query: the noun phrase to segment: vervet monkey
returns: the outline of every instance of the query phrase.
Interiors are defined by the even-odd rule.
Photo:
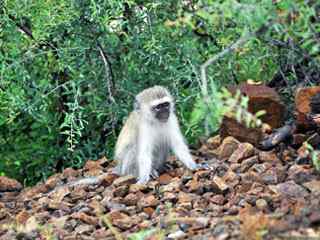
[[[155,175],[162,170],[169,155],[171,149],[175,154],[189,169],[193,170],[198,167],[191,155],[182,135],[176,115],[174,112],[174,99],[167,89],[161,86],[154,86],[139,93],[135,98],[134,109],[130,114],[123,127],[120,133],[116,144],[115,153],[115,159],[118,163],[115,172],[121,175],[132,175],[138,177],[138,183],[145,183],[149,181],[151,174]]]

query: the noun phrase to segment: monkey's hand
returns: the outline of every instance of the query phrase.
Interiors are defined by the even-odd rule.
[[[198,164],[194,161],[192,159],[188,161],[185,161],[185,164],[188,169],[193,170],[194,170],[198,169]]]
[[[209,170],[213,169],[209,164],[205,163],[198,163],[196,169],[197,170],[203,170],[201,169],[205,170]]]
[[[150,180],[150,176],[148,175],[143,175],[145,176],[140,176],[138,179],[137,184],[145,184]]]

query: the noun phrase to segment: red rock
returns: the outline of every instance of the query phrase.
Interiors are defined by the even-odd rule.
[[[216,149],[218,155],[220,159],[228,159],[232,154],[238,147],[240,143],[235,138],[231,137],[226,137],[223,141],[221,145],[220,145],[218,149]]]
[[[266,210],[268,208],[268,204],[266,200],[264,199],[258,199],[255,204],[256,204],[257,208],[260,210]]]
[[[90,225],[84,224],[80,224],[82,225],[78,225],[75,229],[76,230],[74,230],[76,234],[82,236],[80,235],[89,234],[94,231],[94,227]]]
[[[229,169],[223,177],[222,179],[230,186],[232,187],[236,186],[239,182],[240,181],[240,177],[236,174],[230,169]]]
[[[190,211],[193,207],[192,208],[192,203],[190,202],[184,202],[179,204],[176,206],[180,206],[178,207],[187,211]]]
[[[71,218],[76,219],[78,219],[84,222],[85,223],[95,226],[97,226],[99,223],[99,218],[87,215],[86,213],[82,212],[76,212],[71,215]]]
[[[123,230],[127,230],[130,229],[136,225],[141,221],[138,217],[134,216],[132,217],[122,218],[114,221],[113,224],[117,227]]]
[[[61,217],[57,217],[59,218],[54,217],[49,220],[49,223],[54,226],[54,227],[58,229],[62,229],[64,228],[69,217],[70,216],[63,216]]]
[[[229,187],[222,178],[218,177],[219,176],[214,176],[213,180],[212,181],[214,185],[216,185],[220,192],[224,192],[228,190],[229,188]]]
[[[241,170],[239,171],[244,172],[245,172],[249,170],[254,164],[258,163],[258,156],[253,156],[251,157],[246,159],[242,161],[241,166]]]
[[[179,192],[180,190],[180,183],[178,181],[174,181],[172,180],[169,184],[161,186],[160,188],[160,192]]]
[[[209,225],[210,221],[210,219],[205,217],[194,217],[196,218],[190,217],[186,217],[184,218],[179,218],[177,219],[177,223],[181,225],[181,224],[190,225],[191,225],[193,230],[197,229],[201,229],[205,228]]]
[[[223,195],[219,194],[214,196],[209,200],[213,203],[219,205],[223,205],[225,203],[225,199]]]
[[[93,237],[96,239],[106,239],[113,238],[114,236],[111,230],[110,229],[102,228],[100,229],[98,229],[94,231],[94,233]]]
[[[113,191],[113,195],[116,197],[123,197],[127,195],[129,191],[129,186],[127,185],[123,185],[121,186],[120,186],[114,189]]]
[[[201,191],[202,187],[202,184],[198,181],[194,179],[190,181],[185,185],[188,187],[189,187],[189,191],[192,192],[196,192]]]
[[[105,187],[107,187],[111,185],[115,180],[116,179],[118,178],[118,175],[111,173],[106,173],[108,174],[104,174],[100,177],[101,181],[101,185]]]
[[[99,162],[91,160],[88,160],[85,165],[84,168],[84,176],[88,177],[91,176],[97,176],[97,177],[103,174],[103,168],[99,163]]]
[[[148,230],[151,226],[151,222],[146,220],[144,221],[139,224],[139,228],[142,229],[147,229],[148,227]]]
[[[282,161],[285,162],[289,162],[294,161],[294,160],[296,157],[296,151],[291,148],[289,148],[282,151]],[[278,163],[282,162],[280,161],[280,159]]]
[[[268,87],[263,84],[251,84],[244,82],[239,85],[235,87],[231,87],[230,90],[234,94],[238,89],[243,94],[249,98],[248,107],[248,112],[255,113],[262,110],[266,110],[266,114],[261,117],[261,120],[265,123],[269,124],[273,128],[277,128],[281,126],[283,122],[283,119],[285,111],[285,107],[280,98],[279,94],[272,88]]]
[[[143,210],[144,214],[145,213],[150,217],[151,217],[155,210],[153,209],[155,208],[150,207],[147,207],[143,208]]]
[[[113,211],[107,215],[108,219],[110,219],[111,223],[115,226],[121,229],[125,230],[129,229],[135,225],[135,224],[128,215],[125,214],[119,211]]]
[[[158,180],[161,185],[169,184],[172,178],[168,173],[163,173],[165,174],[161,174]]]
[[[209,170],[200,170],[196,172],[195,171],[194,178],[198,180],[202,178],[206,178],[206,177],[210,176],[211,171]]]
[[[136,178],[133,176],[127,175],[129,176],[123,176],[118,178],[114,180],[113,185],[116,187],[126,185],[130,185],[136,183]]]
[[[273,163],[280,162],[280,161],[275,152],[273,151],[259,151],[259,154],[258,155],[261,162],[268,162]]]
[[[52,189],[58,185],[58,183],[59,183],[63,182],[61,180],[62,174],[55,174],[51,176],[46,180],[45,185],[50,189]]]
[[[146,191],[148,188],[148,186],[147,185],[139,184],[131,184],[129,188],[129,192],[131,193],[140,192]]]
[[[141,198],[139,202],[138,201],[138,205],[142,208],[149,207],[155,207],[159,204],[159,200],[158,200],[154,197],[156,196],[150,195],[149,196]]]
[[[65,185],[67,186],[60,187],[56,189],[51,192],[50,192],[49,196],[53,201],[57,202],[61,202],[64,198],[66,196],[71,193],[70,192],[69,186]]]
[[[11,217],[11,215],[9,211],[8,211],[4,208],[2,209],[1,207],[0,212],[0,222],[2,225],[2,220],[5,220]],[[0,230],[0,236],[1,234],[1,228]]]
[[[320,193],[320,181],[318,180],[314,180],[309,182],[303,183],[303,186],[305,187],[313,193]]]
[[[140,199],[139,195],[136,193],[130,193],[124,198],[123,203],[126,204],[128,206],[132,206],[137,204]]]
[[[286,181],[288,182],[281,183],[273,187],[272,190],[277,193],[287,197],[298,198],[302,198],[308,195],[307,191],[304,188],[297,184],[293,181]]]
[[[256,164],[252,167],[252,170],[259,174],[261,174],[265,172],[272,167],[272,164],[267,162],[268,163]]]
[[[104,155],[103,157],[97,160],[96,162],[100,164],[102,167],[106,167],[108,164],[109,166],[110,160],[108,160]]]
[[[74,189],[70,194],[70,196],[74,201],[82,199],[86,199],[87,198],[87,194],[88,194],[83,188],[80,184],[79,186],[74,187]]]
[[[89,207],[92,209],[96,216],[100,216],[102,214],[106,211],[105,207],[100,203],[101,202],[97,200],[93,200],[88,204],[88,208]]]
[[[18,195],[19,197],[19,192],[1,192],[0,195],[0,201],[6,202],[10,202],[14,203],[17,199]],[[1,206],[0,208],[1,210]]]
[[[208,149],[213,150],[219,147],[221,143],[221,137],[219,135],[215,135],[217,136],[212,137],[207,140],[207,143]]]
[[[16,219],[17,223],[21,224],[25,224],[29,218],[30,216],[30,214],[25,210],[20,211],[16,216]]]
[[[247,193],[249,197],[250,195],[256,197],[254,196],[258,196],[258,195],[262,197],[261,195],[262,195],[265,188],[264,189],[263,185],[261,186],[257,185],[259,186],[255,185],[258,183],[253,183],[250,190]]]
[[[258,174],[250,169],[251,170],[243,174],[240,174],[241,178],[241,181],[243,185],[243,182],[247,181],[248,182],[259,182],[261,178],[261,175]]]
[[[33,199],[39,197],[43,194],[48,192],[50,189],[44,184],[40,184],[30,188],[25,188],[22,194],[26,199]]]
[[[269,124],[265,123],[263,123],[261,127],[262,128],[262,132],[267,134],[271,134],[272,132],[272,128]]]
[[[220,135],[222,139],[224,139],[229,136],[231,136],[238,140],[242,142],[247,142],[253,144],[254,146],[258,146],[258,144],[262,139],[263,135],[262,130],[261,128],[250,128],[246,127],[243,123],[239,123],[236,119],[230,117],[224,116],[220,129]]]
[[[250,157],[254,155],[255,150],[252,144],[248,143],[241,143],[237,146],[239,147],[233,152],[228,161],[234,163],[238,163],[242,161],[242,160]]]
[[[307,117],[307,113],[308,114],[311,112],[310,103],[311,98],[315,95],[320,93],[320,86],[313,86],[315,87],[310,87],[300,88],[296,91],[295,98],[295,106],[297,114],[296,119],[297,124],[299,128],[309,128],[311,123],[310,122]]]
[[[286,171],[284,168],[278,167],[272,167],[261,175],[261,182],[265,184],[276,184],[284,180],[285,179]]]
[[[178,195],[178,203],[181,203],[192,202],[193,199],[194,201],[194,199],[191,194],[187,194],[187,193],[181,191]]]
[[[98,161],[88,160],[85,165],[84,168],[84,170],[88,170],[89,171],[95,169],[102,169],[102,167],[101,167],[99,162]]]
[[[61,210],[65,212],[70,212],[71,210],[71,205],[65,202],[59,202],[51,200],[47,200],[46,204],[46,208],[50,210]]]
[[[86,171],[83,174],[84,177],[97,177],[97,178],[101,176],[104,173],[102,169],[94,168],[91,169]]]
[[[120,219],[130,217],[124,213],[120,212],[122,211],[116,210],[115,210],[111,211],[111,212],[107,214],[108,219],[113,222],[114,221]]]
[[[0,191],[4,191],[2,192],[9,191],[20,191],[22,189],[22,185],[16,180],[3,176],[0,176]]]
[[[239,163],[234,163],[230,164],[230,169],[235,172],[237,172],[237,170],[239,170],[241,166],[241,164]]]
[[[309,218],[310,222],[315,225],[315,224],[319,224],[320,222],[320,212],[319,210],[317,211],[312,212]]]
[[[298,183],[304,183],[310,181],[314,179],[313,170],[313,168],[309,165],[292,165],[289,169],[287,173],[288,173],[288,180],[293,180]]]

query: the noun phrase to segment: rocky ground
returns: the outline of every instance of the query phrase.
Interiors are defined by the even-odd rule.
[[[283,123],[285,108],[278,95],[274,90],[263,85],[252,85],[245,83],[236,88],[249,98],[248,109],[253,112],[264,110],[268,113],[261,117],[267,125],[261,128],[248,128],[232,118],[225,116],[218,136],[208,139],[193,153],[198,163],[206,163],[208,168],[191,172],[187,170],[174,158],[170,159],[170,168],[158,178],[145,185],[138,185],[133,177],[128,176],[120,177],[112,174],[113,163],[104,158],[97,161],[88,161],[83,169],[75,170],[69,168],[32,188],[23,188],[17,181],[0,176],[0,239],[84,239],[88,240],[103,239],[226,239],[320,239],[320,175],[313,163],[319,163],[320,129],[320,86],[298,89],[295,98],[295,122],[291,124]],[[312,162],[312,157],[319,159]]]
[[[0,239],[129,239],[290,239],[320,239],[320,177],[309,160],[298,158],[299,152],[292,147],[280,145],[271,151],[260,151],[249,143],[241,142],[232,137],[227,137],[222,142],[218,136],[207,140],[198,151],[193,152],[198,162],[207,162],[210,168],[192,172],[188,171],[173,158],[170,161],[171,169],[146,185],[137,185],[133,177],[119,177],[111,173],[112,166],[106,158],[95,161],[88,161],[82,170],[67,169],[51,177],[45,182],[31,188],[22,189],[21,185],[14,180],[4,177],[0,177]]]

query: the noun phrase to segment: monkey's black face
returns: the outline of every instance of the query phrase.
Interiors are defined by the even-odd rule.
[[[161,103],[152,107],[152,111],[154,112],[156,118],[161,122],[166,122],[168,120],[170,113],[170,103],[168,102],[165,102]]]

